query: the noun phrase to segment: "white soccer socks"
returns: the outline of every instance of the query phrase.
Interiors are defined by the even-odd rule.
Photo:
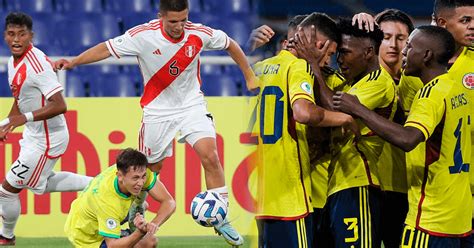
[[[12,193],[5,190],[0,184],[0,207],[1,213],[3,220],[3,225],[2,236],[10,239],[14,237],[14,231],[21,209],[20,201],[18,193]]]

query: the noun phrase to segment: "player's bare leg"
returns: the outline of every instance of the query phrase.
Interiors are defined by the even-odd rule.
[[[225,181],[224,172],[218,157],[216,142],[215,138],[201,138],[195,143],[193,147],[195,151],[199,157],[203,167],[204,168],[206,184],[208,190],[220,188],[225,186]],[[227,194],[222,196],[222,193],[218,191],[225,200],[227,200]]]
[[[0,246],[6,246],[15,245],[14,229],[16,225],[18,218],[20,214],[21,207],[20,203],[19,194],[22,189],[18,189],[13,187],[5,180],[0,188],[0,200],[1,214],[3,221],[3,225],[2,232],[0,236]]]
[[[224,172],[218,157],[216,142],[215,138],[200,138],[194,145],[193,147],[200,159],[204,169],[207,189],[219,193],[228,205],[228,191],[225,182]],[[222,224],[214,227],[217,233],[221,235],[225,238],[226,242],[234,246],[238,246],[242,245],[244,241],[240,234],[233,228],[226,218]]]

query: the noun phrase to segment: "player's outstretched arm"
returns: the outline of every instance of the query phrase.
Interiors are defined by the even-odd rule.
[[[263,25],[251,31],[251,33],[249,39],[246,44],[249,53],[252,53],[253,51],[269,42],[272,37],[273,37],[275,33],[270,27],[266,25]]]
[[[161,181],[157,180],[155,184],[149,193],[152,198],[160,203],[160,207],[156,215],[151,222],[157,226],[157,229],[173,214],[176,208],[176,203],[164,185]]]
[[[233,39],[229,38],[230,42],[229,46],[227,49],[227,51],[229,55],[236,63],[239,67],[243,74],[246,81],[246,85],[248,90],[253,90],[259,87],[258,80],[255,75],[244,53],[240,47]]]
[[[293,118],[299,123],[319,127],[336,127],[341,126],[348,130],[349,130],[357,136],[359,136],[360,132],[356,122],[350,115],[343,113],[331,111],[326,110],[305,99],[298,99],[293,103],[292,107],[293,113]]]
[[[67,110],[67,106],[61,92],[57,92],[49,98],[47,100],[47,104],[43,107],[37,110],[23,114],[16,110],[12,106],[12,110],[8,118],[8,123],[2,127],[1,133],[5,135],[13,130],[17,127],[23,125],[28,121],[39,121],[49,119],[53,117],[66,112]]]
[[[55,69],[61,69],[68,70],[80,65],[92,63],[103,60],[111,56],[111,55],[104,41],[91,48],[85,51],[70,61],[65,59],[61,59],[57,61],[55,61],[54,65]]]
[[[375,133],[385,140],[407,152],[412,150],[420,143],[424,141],[424,136],[421,131],[413,127],[404,127],[387,119],[368,109],[360,103],[356,96],[341,92],[337,92],[334,96],[334,104],[336,109],[341,111],[358,117]]]

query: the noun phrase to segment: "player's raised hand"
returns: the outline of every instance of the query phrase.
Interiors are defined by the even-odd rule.
[[[252,52],[256,49],[264,45],[269,42],[272,37],[273,37],[275,33],[270,27],[266,25],[263,25],[253,30],[252,31],[250,35],[248,42],[247,40],[247,45],[249,48],[250,52]]]
[[[317,43],[315,42],[316,30],[314,26],[311,26],[310,38],[307,36],[301,27],[299,27],[298,31],[295,35],[294,40],[292,43],[294,48],[297,52],[299,57],[306,60],[311,64],[315,63],[320,64],[321,60],[324,58],[331,43],[328,39],[325,43],[318,41]]]
[[[373,16],[367,13],[362,12],[353,16],[352,21],[352,25],[355,25],[357,21],[358,25],[358,28],[362,30],[367,30],[367,32],[371,32],[375,30],[374,29],[375,25],[377,25]]]
[[[73,68],[74,67],[71,61],[64,59],[60,59],[54,62],[54,69],[57,70],[68,70]]]

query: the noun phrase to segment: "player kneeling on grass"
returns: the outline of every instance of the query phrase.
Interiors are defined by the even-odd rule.
[[[159,228],[171,215],[175,209],[175,202],[162,183],[157,179],[156,174],[147,169],[147,159],[143,154],[136,150],[129,148],[123,151],[117,158],[116,165],[111,166],[95,177],[85,190],[72,204],[65,226],[65,231],[70,241],[77,247],[155,247],[157,243],[155,234]],[[126,218],[132,203],[143,190],[148,191],[151,197],[160,203],[160,207],[154,219],[147,223],[141,214],[136,214],[133,220],[136,230],[126,237],[121,237],[121,221]]]

